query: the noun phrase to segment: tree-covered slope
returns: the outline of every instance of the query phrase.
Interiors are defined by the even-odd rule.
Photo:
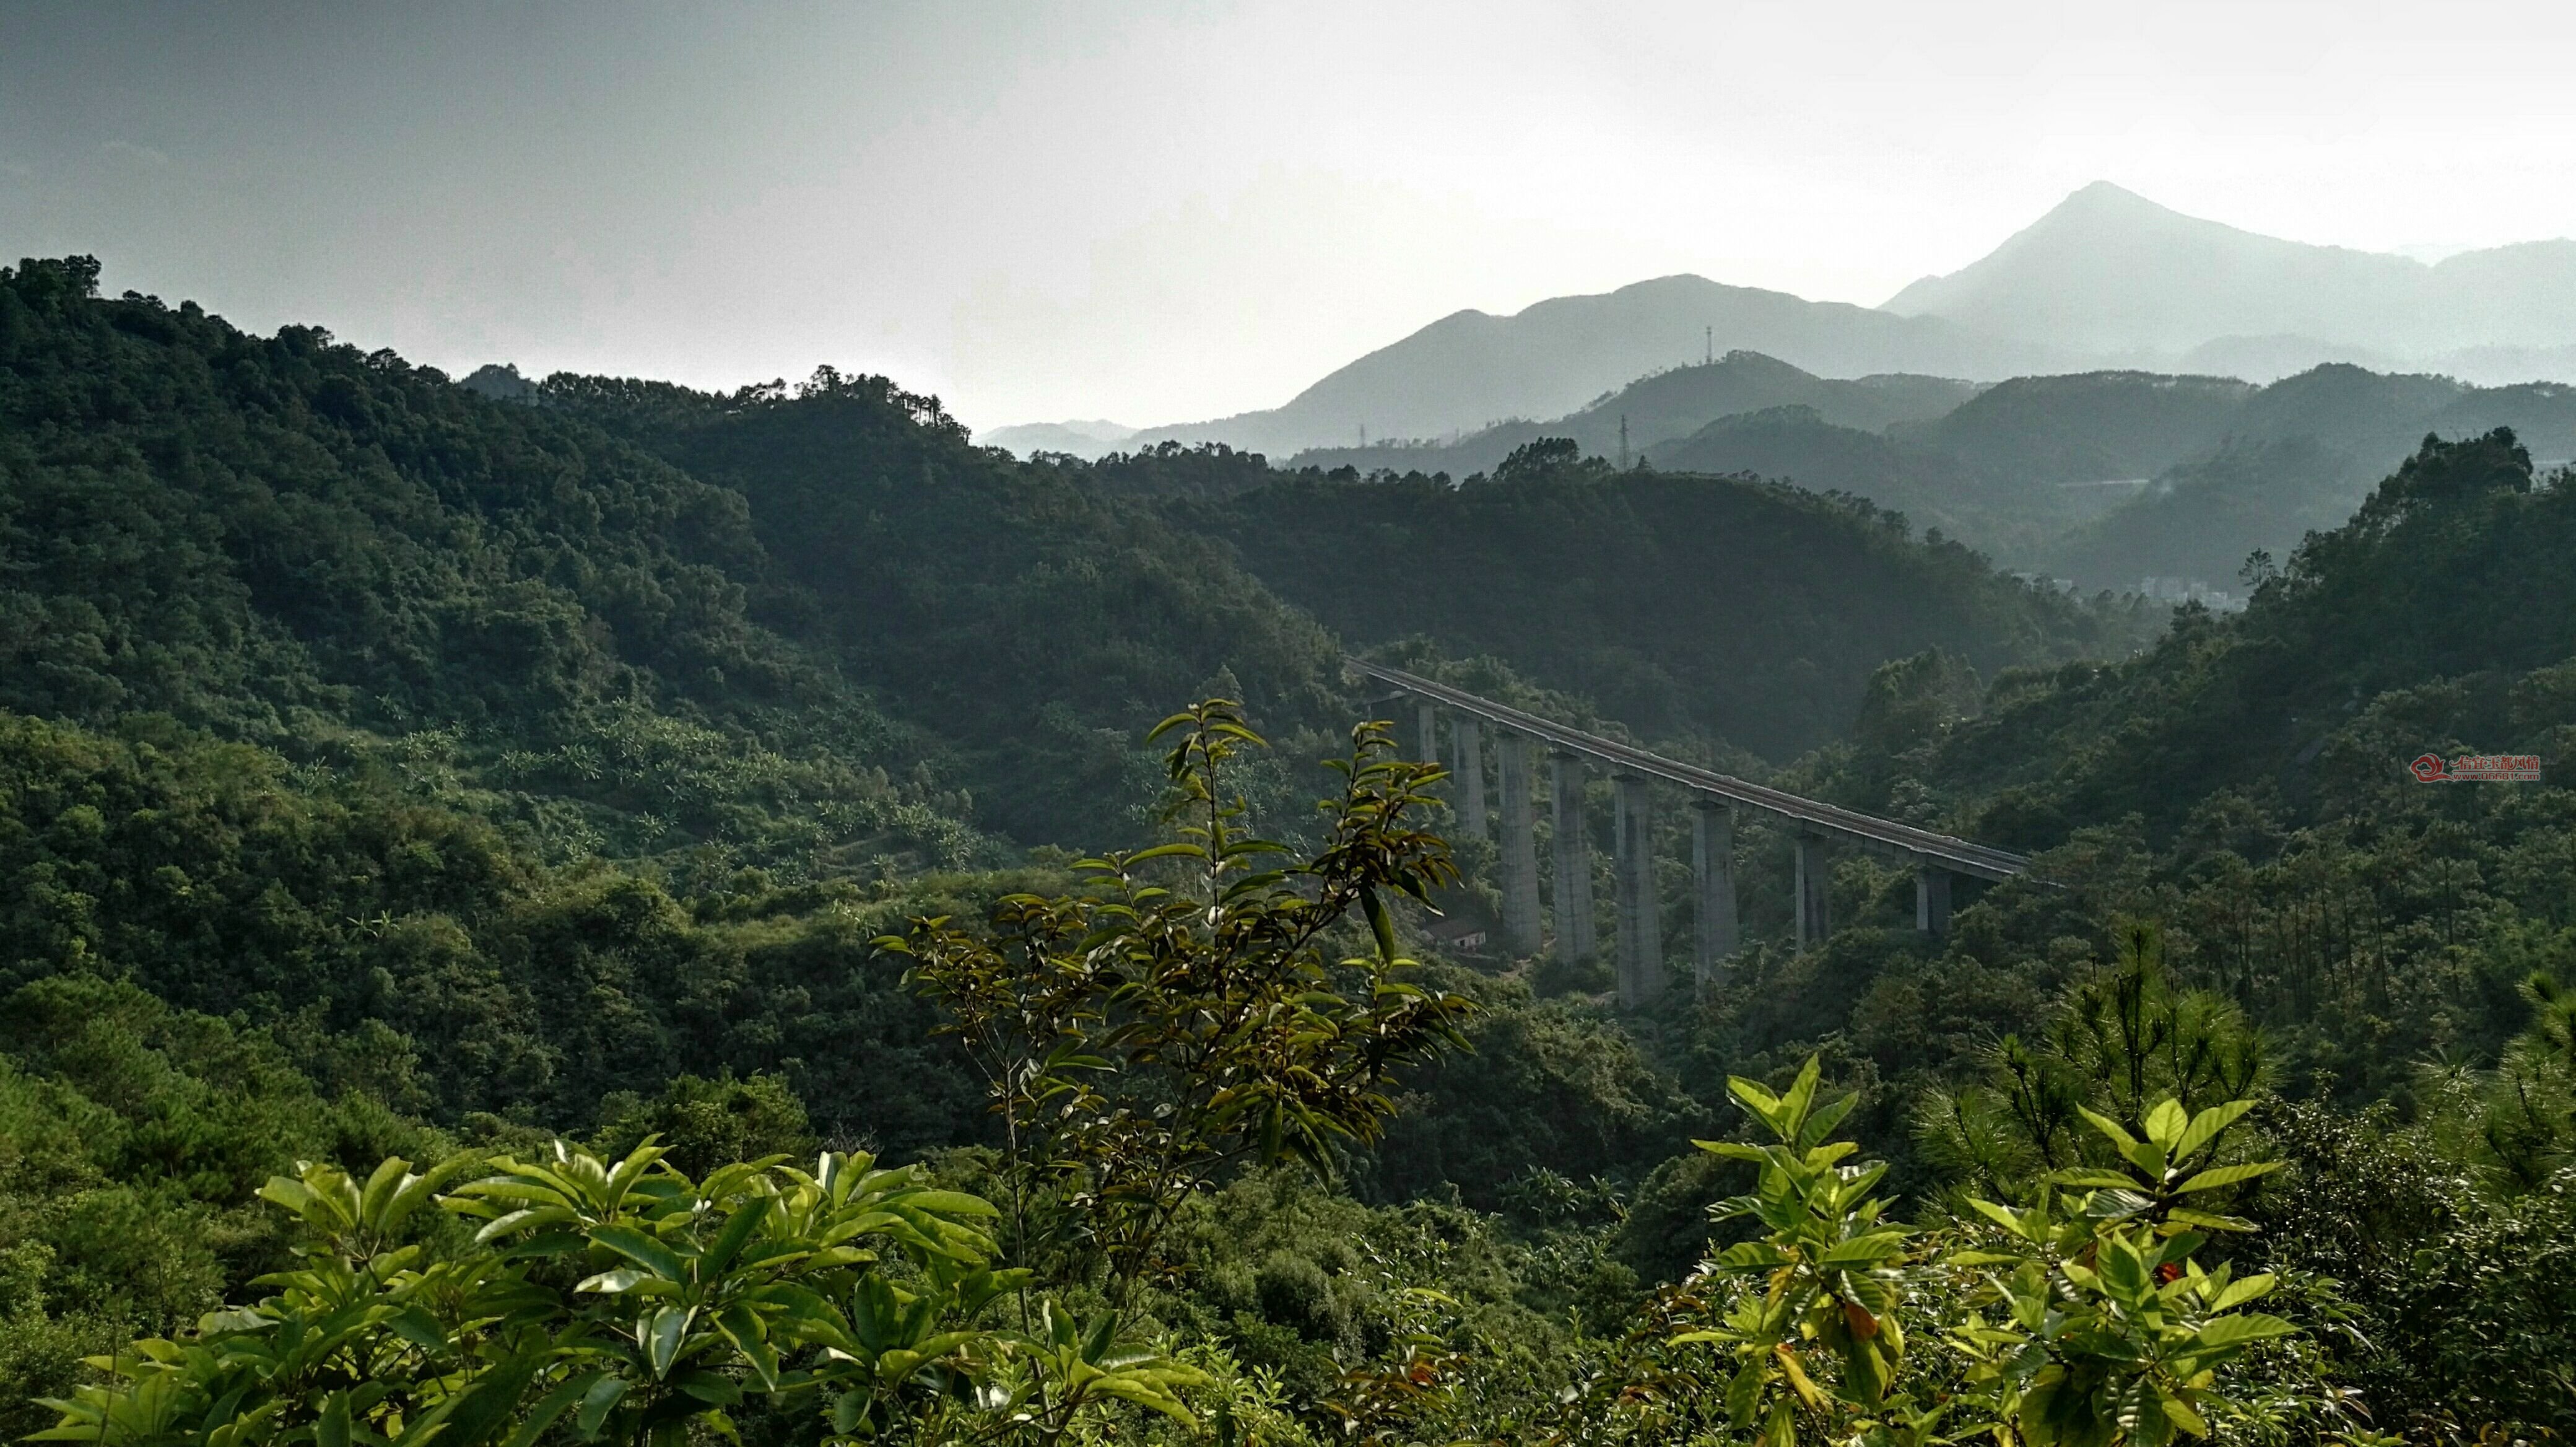
[[[1865,505],[1743,479],[1611,471],[1542,445],[1527,450],[1494,481],[1454,488],[1432,480],[1370,481],[1299,477],[1198,513],[1234,545],[1252,572],[1356,643],[1425,635],[1452,654],[1494,654],[1542,685],[1584,695],[1646,735],[1707,734],[1779,759],[1817,745],[1849,727],[1870,672],[1886,661],[1937,646],[1960,651],[1985,669],[2124,649],[2130,622],[2011,581],[1959,545],[1919,542],[1896,520]]]
[[[1220,676],[1276,728],[1328,728],[1339,716],[1339,652],[1329,635],[1283,604],[1209,539],[1169,525],[1116,487],[1090,486],[1086,469],[1023,464],[978,447],[935,404],[876,378],[841,378],[827,369],[802,389],[753,388],[722,396],[612,379],[555,377],[544,386],[547,403],[625,434],[736,499],[782,586],[759,610],[764,622],[819,649],[903,717],[963,749],[981,817],[1024,841],[1103,843],[1135,832],[1134,810],[1154,797],[1154,768],[1135,740],[1178,701],[1207,693]]]
[[[2576,576],[2563,563],[2576,546],[2576,490],[2557,478],[2535,479],[2528,452],[2506,431],[2451,444],[2430,438],[2340,529],[2311,536],[2238,619],[2191,618],[2134,662],[2063,669],[2054,681],[2005,690],[2006,705],[1957,739],[1948,766],[1963,780],[2029,782],[1992,816],[2023,839],[2060,834],[2070,822],[2137,815],[2159,830],[2175,828],[2197,799],[2226,787],[2265,787],[2303,819],[2339,804],[2338,786],[2397,777],[2418,753],[2467,744],[2489,752],[2530,751],[2545,715],[2517,713],[2517,681],[2576,655]],[[2386,756],[2348,759],[2363,775],[2348,778],[2331,766],[2347,748]]]
[[[1987,389],[1935,420],[1898,429],[1907,439],[1946,452],[1989,478],[2038,485],[2148,477],[2218,442],[2255,388],[2233,379],[2124,372],[2017,378]]]
[[[913,767],[939,754],[936,737],[896,726],[818,657],[752,621],[775,582],[740,495],[703,483],[563,412],[495,402],[384,352],[366,356],[308,327],[249,337],[189,304],[93,299],[95,264],[77,258],[0,272],[0,709],[97,723],[148,712],[332,765],[364,760],[429,776],[434,789],[527,833],[555,855],[681,853],[700,848],[809,869],[881,854],[957,860],[975,847],[958,801]]]
[[[975,448],[932,402],[868,377],[712,395],[656,384],[560,377],[532,397],[506,401],[304,327],[252,338],[191,306],[93,298],[94,267],[31,261],[0,285],[0,710],[100,723],[148,711],[330,766],[367,758],[419,776],[437,798],[518,828],[554,856],[734,860],[822,875],[964,861],[990,832],[1032,842],[1126,838],[1158,785],[1137,734],[1223,675],[1281,727],[1323,727],[1340,684],[1334,644],[1206,541],[1075,475]]]
[[[58,975],[101,975],[132,983],[179,1007],[287,1029],[330,1082],[451,1123],[473,1112],[585,1122],[613,1091],[655,1091],[675,1073],[772,1070],[791,1078],[835,1128],[938,1144],[973,1128],[951,1082],[923,1064],[927,1023],[887,973],[869,968],[869,936],[901,916],[887,892],[842,884],[781,888],[756,869],[694,883],[685,905],[659,882],[599,866],[553,870],[484,821],[414,800],[392,781],[314,776],[249,745],[212,743],[169,729],[110,738],[69,725],[0,716],[0,991]]]
[[[2310,532],[2330,531],[2348,520],[2365,489],[2351,480],[2355,462],[2348,454],[2304,436],[2262,441],[2231,439],[2209,455],[2172,467],[2131,499],[2035,548],[2047,569],[2089,587],[2137,588],[2144,577],[2196,580],[2237,592],[2248,556],[2257,550],[2279,557]]]
[[[1658,470],[1723,475],[1745,474],[1788,481],[1812,490],[1847,493],[1904,514],[1916,527],[1937,528],[1951,537],[1987,537],[2000,530],[1995,513],[2020,502],[2013,490],[1992,488],[1947,454],[1900,443],[1881,433],[1835,424],[1809,406],[1787,406],[1722,418],[1686,436],[1657,446],[1648,455]]]

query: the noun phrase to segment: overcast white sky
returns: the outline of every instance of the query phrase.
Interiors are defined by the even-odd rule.
[[[1094,415],[1147,425],[1275,405],[1330,368],[1460,307],[1497,311],[1676,271],[1873,305],[1916,276],[1963,266],[2084,182],[2105,177],[2178,209],[2279,236],[2422,253],[2576,233],[2576,6],[2460,4],[1583,4],[970,4],[49,5],[0,0],[0,255],[97,253],[109,288],[195,298],[251,329],[304,320],[460,373],[486,360],[730,385],[839,364],[940,392],[972,426]]]

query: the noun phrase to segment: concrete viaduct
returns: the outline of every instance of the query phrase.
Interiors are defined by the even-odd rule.
[[[2028,858],[1718,774],[1551,721],[1397,669],[1353,659],[1347,666],[1415,701],[1420,758],[1438,762],[1440,718],[1449,718],[1460,829],[1474,838],[1490,837],[1483,756],[1486,731],[1493,730],[1499,778],[1503,935],[1512,955],[1533,956],[1541,947],[1532,750],[1547,750],[1553,827],[1555,955],[1570,964],[1597,954],[1589,837],[1582,822],[1585,770],[1602,768],[1615,780],[1616,980],[1621,1003],[1633,1009],[1658,993],[1663,955],[1652,846],[1652,797],[1658,786],[1684,794],[1692,810],[1695,920],[1694,979],[1704,991],[1740,946],[1732,835],[1739,811],[1751,810],[1788,824],[1795,842],[1796,939],[1801,947],[1821,942],[1828,931],[1824,846],[1841,840],[1915,864],[1917,928],[1935,935],[1947,933],[1954,876],[2001,880],[2028,872]]]

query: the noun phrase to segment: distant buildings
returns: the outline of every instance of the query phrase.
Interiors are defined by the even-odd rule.
[[[2141,580],[2138,592],[2149,598],[2172,603],[2197,602],[2215,611],[2237,611],[2246,606],[2246,600],[2222,589],[2214,588],[2197,579],[2149,576]]]
[[[2248,600],[2222,589],[2215,588],[2197,579],[2149,576],[2142,579],[2135,592],[2152,600],[2179,605],[2186,602],[2196,602],[2214,611],[2232,612],[2244,609]],[[2078,583],[2073,579],[2049,577],[2033,571],[2015,571],[2010,576],[2030,586],[2060,592],[2078,592]]]
[[[2073,592],[2079,589],[2075,579],[2048,577],[2034,571],[2016,571],[2010,575],[2017,580],[2034,587],[2060,592]]]

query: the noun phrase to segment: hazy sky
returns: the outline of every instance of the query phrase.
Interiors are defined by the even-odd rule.
[[[1516,4],[714,5],[46,5],[0,0],[0,256],[96,252],[110,288],[197,299],[251,329],[304,320],[460,373],[486,360],[729,385],[839,364],[937,391],[973,426],[1087,415],[1154,424],[1277,404],[1325,371],[1459,307],[1494,311],[1677,271],[1873,305],[1919,274],[1963,266],[2082,183],[2104,177],[2179,209],[2279,236],[2422,253],[2576,233],[2576,87],[2565,79],[2576,15],[2567,5],[2339,4]]]

